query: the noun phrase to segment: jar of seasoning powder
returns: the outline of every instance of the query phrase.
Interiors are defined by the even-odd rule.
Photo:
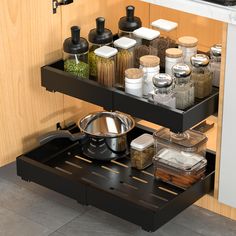
[[[181,50],[177,48],[170,48],[166,50],[165,65],[165,73],[166,73],[172,76],[173,75],[172,72],[172,67],[175,65],[179,63],[183,63],[183,54],[182,50]]]

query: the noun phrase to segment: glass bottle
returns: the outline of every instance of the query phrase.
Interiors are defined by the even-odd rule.
[[[173,75],[172,72],[172,67],[175,65],[179,63],[183,63],[183,54],[182,50],[181,50],[177,48],[170,48],[166,50],[165,65],[165,73],[166,73],[172,76]]]
[[[89,46],[87,40],[84,38],[80,37],[80,28],[77,26],[72,26],[71,29],[71,37],[68,38],[64,41],[63,48],[64,70],[77,76],[84,79],[88,79],[89,77],[88,53],[88,50]]]
[[[209,69],[209,58],[207,55],[203,54],[197,54],[191,57],[192,70],[191,79],[193,80],[195,89],[195,97],[200,99],[206,97],[210,95],[212,91],[212,80],[213,78],[212,73]]]
[[[176,99],[176,108],[179,109],[183,110],[193,105],[194,103],[194,84],[190,78],[191,73],[191,69],[190,68],[187,64],[181,63],[180,63],[173,66],[172,71],[175,81],[175,86],[174,90]]]
[[[153,100],[154,104],[160,104],[174,108],[176,107],[176,100],[173,91],[173,80],[170,75],[163,73],[162,73],[155,75],[153,78],[154,91]]]
[[[221,57],[222,45],[220,44],[216,44],[212,46],[210,50],[210,59],[211,57],[210,64],[210,69],[213,74],[213,80],[212,82],[213,86],[219,87],[220,76],[221,64]]]
[[[98,17],[96,20],[96,28],[92,29],[89,33],[88,38],[90,45],[89,54],[89,58],[90,74],[91,78],[95,79],[97,76],[97,58],[94,52],[97,48],[104,46],[112,46],[113,40],[113,35],[111,31],[111,30],[105,28],[105,19],[102,17]]]

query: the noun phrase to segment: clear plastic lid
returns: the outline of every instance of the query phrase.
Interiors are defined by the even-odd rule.
[[[144,134],[135,139],[131,142],[131,148],[132,148],[136,150],[141,151],[153,145],[154,143],[154,141],[152,135],[148,134]]]

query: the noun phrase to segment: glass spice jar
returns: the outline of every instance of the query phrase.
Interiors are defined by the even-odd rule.
[[[145,27],[141,27],[133,32],[134,36],[136,36],[141,43],[142,44],[137,44],[134,50],[134,67],[137,68],[139,67],[140,58],[143,56],[147,55],[151,55],[158,56],[158,49],[153,46],[152,45],[153,40],[157,39],[159,37],[160,33],[160,32]]]
[[[90,44],[89,53],[89,60],[90,74],[91,78],[96,79],[97,75],[97,58],[94,52],[97,48],[104,46],[112,46],[113,40],[113,35],[111,31],[111,30],[105,28],[105,20],[103,17],[100,17],[96,18],[96,28],[95,28],[89,31],[88,38]]]
[[[160,61],[159,57],[150,55],[145,55],[147,56],[142,56],[140,59],[140,69],[142,69],[144,73],[143,82],[143,97],[147,98],[148,94],[152,91],[153,91],[153,76],[159,73],[160,71],[160,67],[159,65]]]
[[[135,44],[136,46],[136,41],[133,39],[131,39],[126,37],[122,37],[115,41],[114,42],[114,46],[117,48],[118,52],[116,58],[116,78],[115,85],[119,87],[124,87],[125,85],[125,70],[134,67],[134,60],[133,51]]]
[[[176,99],[176,108],[179,109],[183,110],[193,105],[194,103],[195,96],[194,95],[194,84],[191,79],[191,71],[190,67],[186,64],[182,63],[180,63],[173,66],[172,71],[175,81],[175,86],[174,90]]]
[[[197,54],[197,49],[198,39],[194,37],[190,36],[182,36],[184,37],[180,37],[178,40],[179,49],[181,49],[183,53],[184,61],[185,64],[191,65],[190,60],[191,56]]]
[[[154,104],[160,104],[174,108],[176,107],[176,99],[173,92],[173,80],[170,75],[163,73],[162,73],[155,75],[153,78],[154,91],[153,100]]]
[[[210,69],[213,74],[213,80],[212,82],[213,86],[219,87],[220,77],[221,63],[221,59],[222,45],[220,44],[216,44],[212,46],[210,50]]]
[[[105,86],[109,87],[113,87],[113,86],[115,82],[115,57],[118,51],[117,50],[117,49],[107,46],[103,46],[95,50],[94,52],[97,57],[97,82]]]
[[[140,69],[134,68],[130,68],[125,71],[125,92],[129,94],[131,94],[138,97],[142,97],[143,91],[143,78],[144,74],[142,70]]]
[[[179,63],[183,63],[183,54],[182,50],[181,50],[177,48],[170,48],[166,50],[165,65],[165,73],[166,73],[172,76],[173,75],[172,72],[172,67],[175,65]]]
[[[88,53],[88,43],[86,39],[81,37],[80,36],[80,29],[78,26],[74,26],[72,27],[71,28],[71,37],[66,39],[64,42],[63,47],[63,48],[64,70],[77,76],[84,79],[88,79],[89,77]]]
[[[212,73],[209,69],[209,60],[210,60],[208,56],[204,54],[197,54],[191,57],[192,70],[191,79],[194,83],[195,91],[195,97],[200,99],[206,97],[210,95],[212,91],[212,80],[213,78]]]

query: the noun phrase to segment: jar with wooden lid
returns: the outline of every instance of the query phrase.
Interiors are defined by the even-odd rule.
[[[197,54],[191,57],[192,71],[191,78],[194,83],[195,91],[195,97],[200,99],[206,97],[210,95],[212,91],[212,80],[213,78],[212,73],[209,69],[209,62],[210,60],[208,56],[204,54]]]
[[[183,53],[184,63],[188,64],[188,65],[192,64],[190,62],[191,55],[192,56],[196,54],[197,54],[197,49],[198,39],[194,37],[190,36],[182,36],[184,37],[180,37],[178,40],[179,49],[181,49]]]
[[[158,74],[160,70],[160,66],[159,65],[160,61],[159,57],[150,55],[145,55],[147,56],[142,56],[140,59],[140,69],[142,69],[144,73],[143,82],[143,97],[147,98],[148,94],[152,91],[153,91],[153,79],[154,75]]]
[[[108,46],[104,46],[95,50],[94,52],[97,57],[97,82],[103,85],[108,87],[112,87],[114,85],[115,81],[115,58],[117,53],[117,49]]]
[[[174,90],[176,99],[176,108],[179,109],[183,110],[193,105],[194,103],[195,98],[194,93],[194,84],[191,79],[190,74],[191,76],[191,71],[190,67],[186,64],[182,63],[177,63],[179,64],[174,65],[172,69],[172,71],[175,81],[175,86]]]
[[[179,63],[183,63],[183,53],[181,49],[175,48],[170,48],[166,50],[165,65],[165,73],[166,73],[172,76],[172,67],[177,64]]]
[[[125,71],[125,92],[132,95],[139,97],[142,97],[143,93],[143,78],[144,74],[142,70],[140,69],[134,68],[130,68]]]

